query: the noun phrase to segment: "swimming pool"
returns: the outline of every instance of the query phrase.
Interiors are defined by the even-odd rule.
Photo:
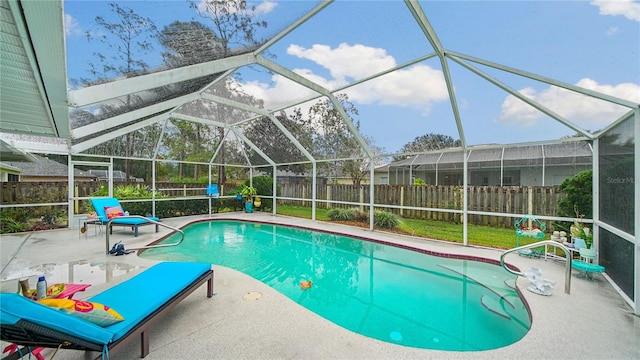
[[[280,225],[240,221],[214,220],[193,223],[184,227],[185,241],[179,246],[145,250],[140,256],[160,260],[208,262],[238,270],[270,286],[311,311],[347,329],[369,337],[410,347],[454,351],[475,351],[499,348],[516,342],[526,334],[532,324],[528,309],[515,288],[515,277],[497,265],[479,261],[442,257],[376,242],[372,242],[341,235]],[[301,289],[300,282],[312,280],[311,288]],[[168,243],[177,241],[175,234],[162,240]]]

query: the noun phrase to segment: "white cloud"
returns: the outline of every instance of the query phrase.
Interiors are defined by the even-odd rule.
[[[597,0],[591,2],[591,4],[598,7],[600,11],[598,12],[602,15],[606,15],[617,16],[621,15],[631,20],[640,22],[640,2],[633,0]]]
[[[258,3],[254,2],[247,2],[247,10],[254,6],[255,8],[254,15],[263,15],[271,12],[277,6],[277,2],[270,1],[262,1]],[[215,0],[201,0],[196,6],[199,11],[203,14],[209,12],[209,7],[206,3],[211,3],[215,6],[219,1]],[[231,8],[230,6],[229,11],[232,13],[239,11],[237,8]]]
[[[263,15],[269,13],[274,10],[277,5],[277,3],[272,1],[264,1],[257,5],[254,14],[260,16],[258,15]]]
[[[317,44],[308,49],[295,45],[291,45],[287,50],[288,54],[304,59],[310,60],[324,67],[330,71],[333,78],[339,81],[346,83],[350,80],[360,79],[377,72],[396,66],[395,59],[386,53],[385,49],[369,47],[360,44],[352,45],[341,43],[337,48],[333,49],[330,46]]]
[[[420,63],[411,67],[396,71],[358,85],[347,90],[350,100],[362,104],[375,104],[414,108],[425,114],[429,113],[434,102],[447,101],[448,95],[442,72]],[[335,48],[317,44],[307,49],[297,45],[291,45],[288,49],[288,54],[304,59],[310,60],[328,70],[331,78],[327,79],[309,69],[297,68],[292,71],[327,89],[333,89],[396,66],[396,60],[383,49],[370,47],[361,44],[349,45],[344,43]],[[246,91],[257,97],[265,100],[268,108],[273,108],[274,104],[280,104],[287,99],[303,98],[312,92],[278,75],[274,75],[271,84],[253,82],[243,85]]]
[[[606,31],[606,35],[610,36],[614,35],[619,32],[619,28],[617,27],[611,27]]]
[[[604,127],[630,109],[586,96],[561,88],[553,86],[538,92],[532,88],[525,88],[518,92],[544,106],[567,119],[575,122],[582,127],[594,130]],[[502,111],[497,122],[530,126],[536,125],[537,119],[541,119],[544,115],[527,104],[510,95],[502,103]],[[580,87],[633,102],[640,103],[640,85],[631,83],[624,83],[616,85],[601,85],[589,78],[580,80],[576,85]]]
[[[69,36],[74,35],[82,35],[83,31],[80,26],[77,20],[72,17],[71,15],[67,14],[66,13],[64,17],[65,23],[65,35]]]

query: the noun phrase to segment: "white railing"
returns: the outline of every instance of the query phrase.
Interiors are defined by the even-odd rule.
[[[566,263],[565,278],[565,293],[570,295],[572,265],[570,256],[571,252],[567,247],[562,244],[552,240],[546,240],[534,243],[517,247],[506,251],[501,255],[500,260],[500,264],[504,269],[513,274],[519,276],[525,276],[525,274],[521,272],[515,271],[507,267],[504,262],[504,259],[507,254],[525,249],[536,248],[547,245],[558,247],[562,249],[567,257]]]

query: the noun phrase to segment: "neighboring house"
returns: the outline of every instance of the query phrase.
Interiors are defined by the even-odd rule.
[[[0,182],[18,182],[20,177],[21,170],[18,168],[4,163],[0,163]]]
[[[91,169],[86,172],[95,176],[97,181],[108,181],[109,177],[108,170],[97,170]],[[126,182],[126,173],[117,169],[116,171],[113,171],[113,182]],[[129,176],[129,182],[144,182],[144,179],[140,178],[137,178],[133,176]]]
[[[573,176],[579,172],[592,168],[593,151],[591,145],[584,141],[567,142],[532,145],[514,145],[499,147],[469,147],[467,161],[469,185],[508,186],[551,186],[560,185],[565,179]],[[463,153],[460,149],[454,150],[449,149],[416,155],[389,165],[389,179],[391,184],[412,184],[416,178],[420,178],[430,185],[463,185]]]
[[[44,157],[31,154],[37,158],[35,162],[17,162],[10,161],[4,162],[2,168],[9,167],[14,169],[10,176],[5,180],[3,175],[2,181],[27,182],[53,182],[68,181],[68,166],[49,159]],[[74,180],[77,182],[87,182],[95,180],[95,176],[76,169],[74,173]]]
[[[374,168],[374,184],[378,185],[386,185],[390,183],[389,180],[389,164],[384,165],[380,166]]]
[[[317,180],[318,185],[334,184],[347,185],[351,185],[354,181],[348,176],[343,174],[340,167],[336,165],[335,170],[335,174],[329,175],[326,168],[318,169]],[[312,179],[312,174],[308,173],[298,174],[288,171],[277,170],[276,175],[278,184],[289,185],[311,183]],[[374,169],[374,184],[389,184],[388,165],[383,165]],[[369,172],[366,172],[364,177],[361,182],[362,186],[370,183]],[[271,176],[268,174],[263,172],[259,172],[254,176]]]
[[[309,174],[297,174],[293,172],[286,170],[277,170],[276,175],[277,181],[279,185],[293,185],[311,183],[312,181],[312,176]],[[262,171],[258,171],[253,174],[255,176],[271,176],[270,174]],[[317,180],[318,184],[322,184],[326,183],[326,179],[318,175]]]

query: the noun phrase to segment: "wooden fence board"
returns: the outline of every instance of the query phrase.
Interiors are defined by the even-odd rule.
[[[422,208],[451,209],[461,210],[463,206],[461,188],[453,186],[374,185],[374,204]],[[528,213],[529,194],[528,187],[508,186],[469,186],[467,192],[468,209],[474,211],[508,213]],[[68,194],[66,182],[3,182],[0,188],[0,201],[3,205],[12,204],[46,203],[67,202]],[[316,192],[317,199],[357,203],[361,202],[365,204],[361,208],[368,210],[370,185],[353,186],[349,185],[317,185]],[[556,187],[532,187],[532,201],[534,214],[545,216],[556,216],[558,201],[566,196],[558,192]],[[174,197],[206,195],[206,184],[157,183],[156,187],[162,195]],[[280,203],[311,206],[312,184],[281,184],[280,189],[280,196],[307,200],[280,200]],[[405,217],[453,221],[459,218],[458,214],[436,211],[408,209],[401,210],[385,208],[385,210],[400,214]],[[469,222],[475,224],[511,227],[515,218],[481,215],[469,215]],[[75,184],[78,197],[88,197],[105,184],[97,182],[83,182]],[[318,202],[318,208],[328,208],[332,207],[351,208],[355,205]],[[133,184],[151,188],[151,183],[137,183]],[[231,185],[225,189],[234,189]]]

